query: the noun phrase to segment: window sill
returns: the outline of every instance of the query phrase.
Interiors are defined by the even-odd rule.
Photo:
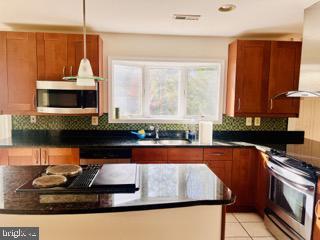
[[[200,119],[195,119],[197,120],[191,119],[147,119],[143,118],[139,119],[135,118],[136,119],[115,119],[109,118],[107,122],[115,124],[120,123],[118,124],[124,123],[128,124],[133,123],[131,124],[142,123],[140,124],[149,123],[169,124],[198,124],[198,123],[200,120]],[[206,118],[201,119],[202,122],[203,121],[210,121],[214,124],[222,124],[222,118],[218,120],[214,120]]]

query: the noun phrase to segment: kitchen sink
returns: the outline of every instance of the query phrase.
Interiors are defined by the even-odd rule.
[[[180,139],[168,139],[164,140],[158,139],[160,140],[140,140],[139,139],[138,144],[143,145],[184,145],[192,143],[188,140]]]
[[[190,144],[191,142],[187,140],[183,140],[183,139],[181,140],[171,139],[169,140],[158,140],[157,143],[161,145],[179,145]]]

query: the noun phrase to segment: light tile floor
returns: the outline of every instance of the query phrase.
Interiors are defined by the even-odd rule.
[[[254,213],[226,213],[226,218],[225,239],[228,240],[276,240],[267,229],[264,225],[263,220],[260,216]]]

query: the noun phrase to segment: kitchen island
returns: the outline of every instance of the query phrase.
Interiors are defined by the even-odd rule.
[[[23,166],[19,167],[7,166],[0,167],[0,227],[40,227],[40,239],[50,240],[55,239],[134,239],[185,239],[199,239],[203,240],[210,239],[223,239],[225,205],[231,204],[235,201],[235,197],[219,178],[205,165],[201,164],[147,164],[140,166],[140,189],[134,193],[110,194],[99,194],[96,201],[86,202],[40,203],[40,193],[30,192],[15,192],[17,188],[31,179],[45,168],[41,166]]]

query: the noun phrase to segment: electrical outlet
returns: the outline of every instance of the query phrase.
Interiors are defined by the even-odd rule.
[[[255,117],[254,120],[254,126],[260,126],[261,124],[261,118],[259,117]]]
[[[99,120],[98,116],[92,116],[91,121],[91,123],[93,126],[97,126],[99,124]]]
[[[251,117],[247,117],[246,120],[246,126],[252,126],[252,118]]]
[[[38,121],[37,120],[36,116],[30,116],[30,123],[34,124]]]

